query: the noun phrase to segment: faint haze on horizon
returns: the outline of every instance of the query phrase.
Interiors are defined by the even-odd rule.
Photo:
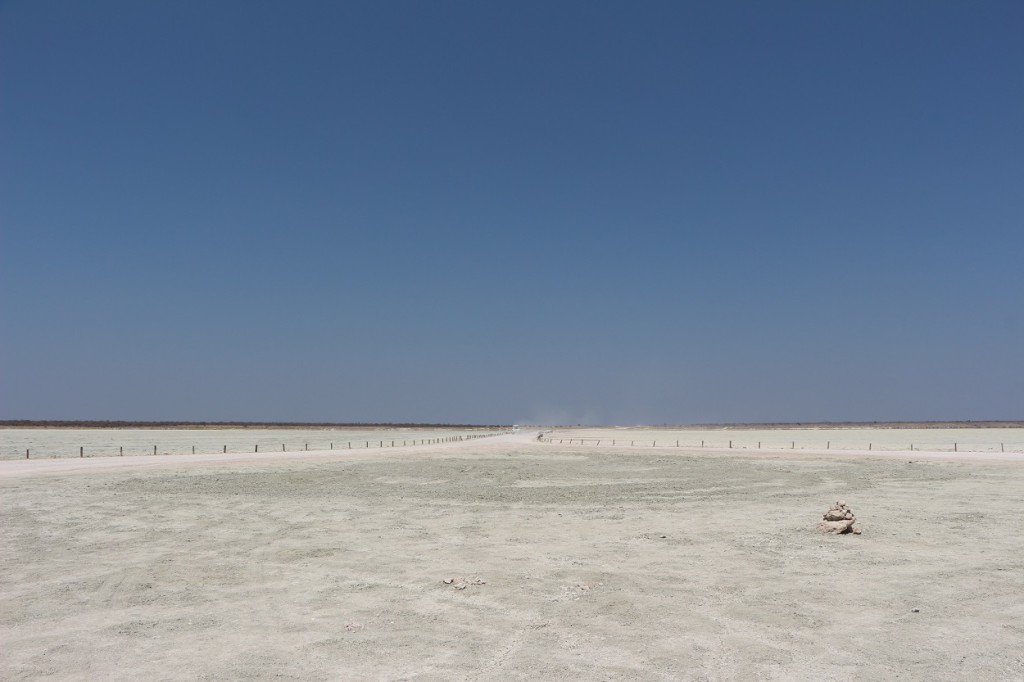
[[[0,419],[648,424],[859,421],[1020,420],[1024,416],[1024,8],[1021,2],[786,3],[411,3],[157,3],[11,0],[0,5]]]

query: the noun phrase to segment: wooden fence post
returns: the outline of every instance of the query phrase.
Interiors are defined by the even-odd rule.
[[[158,446],[154,445],[153,452],[154,455],[158,454],[157,453],[157,447]]]
[[[84,457],[84,447],[80,446],[80,458],[83,457]]]

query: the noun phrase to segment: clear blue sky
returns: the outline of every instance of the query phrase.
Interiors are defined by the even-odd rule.
[[[136,2],[23,0],[0,4],[0,418],[663,423],[754,420],[1024,419],[1024,2],[1005,2]]]

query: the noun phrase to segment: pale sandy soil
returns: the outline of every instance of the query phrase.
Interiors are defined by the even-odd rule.
[[[994,461],[953,460],[948,453],[888,453],[870,458],[851,454],[655,450],[538,444],[527,434],[434,447],[336,453],[116,458],[0,462],[0,679],[129,680],[521,680],[1021,680],[1024,672],[1024,553],[1018,529],[1024,514],[1024,464],[1020,456]],[[813,532],[821,513],[838,498],[850,503],[866,530],[860,537],[830,537]],[[474,575],[486,582],[459,590],[442,579]]]
[[[841,428],[786,428],[758,429],[746,427],[725,427],[714,429],[659,427],[604,427],[558,428],[546,433],[550,438],[567,444],[579,440],[588,445],[630,445],[653,447],[682,447],[699,448],[703,442],[706,447],[729,448],[744,450],[773,449],[822,451],[827,450],[850,451],[907,451],[1001,453],[1024,454],[1024,428],[1017,427],[997,428],[899,428],[862,426]]]

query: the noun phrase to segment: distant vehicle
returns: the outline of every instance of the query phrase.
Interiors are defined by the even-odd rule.
[[[512,427],[512,432],[514,432],[515,433],[520,431],[520,427],[518,424],[514,424]]]

